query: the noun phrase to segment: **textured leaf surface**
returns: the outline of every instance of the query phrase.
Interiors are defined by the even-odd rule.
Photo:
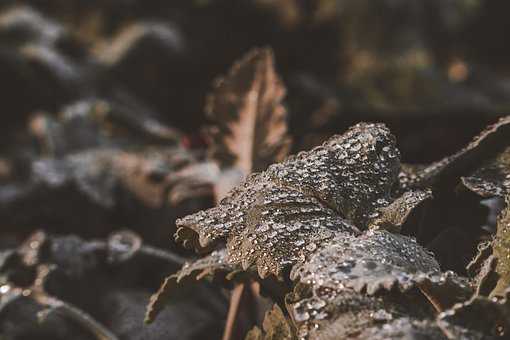
[[[392,297],[383,297],[394,291],[407,292],[416,287],[422,287],[432,294],[447,307],[458,301],[463,301],[470,296],[471,290],[468,282],[451,273],[440,273],[438,265],[431,254],[427,252],[412,239],[405,236],[390,233],[386,231],[369,231],[360,236],[341,235],[336,237],[312,254],[305,263],[294,266],[291,276],[297,283],[297,288],[289,298],[291,314],[299,327],[301,336],[315,335],[310,338],[327,339],[334,339],[334,332],[339,331],[336,327],[342,327],[346,333],[354,333],[374,323],[374,316],[382,318],[379,322],[391,322],[400,316],[401,302],[396,301],[390,302]],[[357,317],[359,307],[367,320],[361,321],[363,317],[351,324],[347,319],[352,312],[352,318]],[[413,332],[413,323],[418,320],[407,321],[409,332]],[[384,293],[382,297],[370,297]],[[352,298],[345,300],[346,295]],[[303,290],[310,292],[303,294]]]
[[[303,152],[279,164],[272,165],[265,172],[251,175],[244,183],[233,190],[217,207],[191,215],[177,221],[177,239],[189,239],[191,230],[195,232],[201,247],[207,247],[220,242],[227,242],[228,263],[239,264],[246,268],[255,263],[262,278],[270,273],[278,276],[284,268],[293,264],[315,250],[323,242],[333,237],[338,232],[356,234],[369,226],[371,219],[377,225],[385,226],[394,224],[401,225],[413,207],[429,195],[425,192],[406,193],[401,199],[394,198],[392,189],[396,183],[400,164],[394,138],[384,126],[379,124],[358,124],[342,135],[333,137],[322,145],[308,152]]]

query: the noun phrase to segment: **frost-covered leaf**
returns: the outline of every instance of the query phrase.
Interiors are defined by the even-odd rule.
[[[358,124],[342,135],[333,137],[321,146],[288,158],[285,162],[270,166],[265,172],[253,174],[237,187],[216,207],[178,220],[177,238],[198,244],[202,249],[226,243],[226,263],[250,270],[254,264],[262,278],[270,274],[277,276],[292,267],[291,277],[295,285],[294,292],[287,297],[287,308],[301,336],[325,339],[356,334],[382,323],[407,324],[403,337],[422,332],[436,334],[440,331],[435,325],[426,331],[434,316],[431,305],[438,311],[444,311],[457,302],[466,301],[473,293],[470,283],[451,272],[441,273],[439,266],[433,256],[409,237],[390,232],[398,232],[413,210],[432,195],[426,185],[435,185],[453,174],[458,175],[474,164],[467,164],[480,159],[482,149],[497,156],[489,147],[501,142],[506,122],[502,120],[483,134],[460,153],[433,167],[415,167],[424,176],[412,183],[403,180],[402,171],[409,173],[411,167],[401,167],[394,138],[384,126],[379,124]],[[416,303],[418,310],[411,319],[408,308]],[[261,335],[254,330],[254,336]],[[393,326],[387,327],[389,333]]]
[[[256,171],[261,171],[271,164],[282,160],[286,157],[290,144],[290,140],[287,134],[286,111],[281,103],[286,91],[274,68],[274,59],[272,51],[268,48],[253,50],[233,66],[226,77],[216,81],[213,92],[208,98],[206,112],[215,124],[208,130],[212,141],[210,149],[211,155],[223,168],[234,167],[240,169],[244,176]]]
[[[300,335],[315,334],[309,338],[334,339],[334,334],[341,331],[344,336],[361,330],[376,323],[386,323],[403,316],[409,316],[401,311],[409,306],[402,301],[392,300],[392,292],[409,292],[414,288],[419,288],[427,298],[443,310],[460,301],[464,301],[471,296],[472,292],[468,281],[460,278],[452,273],[439,273],[439,266],[431,254],[426,251],[411,238],[383,231],[369,231],[360,236],[340,235],[330,241],[312,254],[306,262],[294,266],[290,277],[298,283],[293,294],[287,299],[289,310],[300,331]],[[424,307],[426,299],[414,303]],[[423,313],[420,320],[428,315]]]
[[[359,292],[365,291],[370,296],[382,289],[390,290],[395,287],[401,290],[407,290],[415,285],[416,275],[439,271],[439,266],[432,255],[428,253],[411,238],[404,236],[390,233],[386,231],[369,231],[360,236],[339,235],[314,253],[310,257],[305,263],[294,266],[291,278],[303,283],[310,282],[320,282],[320,288],[338,289],[338,287],[347,287]]]
[[[314,339],[329,340],[351,338],[355,338],[365,330],[371,327],[383,326],[401,317],[409,317],[423,319],[430,317],[427,307],[420,301],[402,296],[368,296],[346,289],[339,294],[334,290],[324,288],[314,292],[310,289],[310,285],[298,283],[292,294],[287,295],[286,300],[287,307],[297,329],[298,339]]]
[[[242,265],[245,269],[255,263],[262,278],[271,273],[278,276],[282,271],[306,256],[337,233],[355,234],[373,224],[384,227],[400,227],[411,209],[429,195],[426,191],[416,191],[404,194],[400,199],[393,194],[400,166],[398,151],[395,146],[395,139],[383,125],[362,123],[355,126],[342,135],[334,136],[319,147],[292,157],[281,163],[270,166],[265,172],[251,175],[244,183],[234,189],[217,207],[191,215],[177,221],[177,239],[189,239],[192,235],[189,230],[194,231],[200,247],[208,247],[221,242],[227,242],[227,259],[229,263]]]

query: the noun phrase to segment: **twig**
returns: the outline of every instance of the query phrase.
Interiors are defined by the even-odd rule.
[[[236,286],[232,292],[230,302],[228,314],[223,335],[222,340],[231,340],[232,338],[233,332],[239,309],[240,304],[243,294],[245,288],[245,284],[241,283]]]

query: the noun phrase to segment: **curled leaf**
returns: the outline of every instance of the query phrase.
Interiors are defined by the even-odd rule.
[[[445,184],[457,183],[457,179],[461,177],[469,174],[478,168],[485,161],[492,159],[502,152],[508,144],[508,137],[510,133],[510,115],[501,119],[496,123],[486,128],[465,147],[453,155],[427,166],[411,166],[403,167],[399,177],[401,184],[404,188],[426,188],[431,186],[440,187]]]
[[[380,209],[380,216],[371,221],[371,228],[382,228],[396,232],[400,232],[402,226],[406,221],[413,210],[423,202],[428,199],[432,198],[432,194],[430,190],[420,190],[408,191],[394,201],[388,206]]]
[[[499,215],[497,222],[497,229],[495,237],[491,243],[492,249],[492,255],[486,256],[485,264],[481,268],[478,278],[479,292],[486,291],[492,284],[493,286],[490,296],[502,296],[510,284],[510,205],[510,148],[505,148],[493,158],[487,161],[479,168],[470,175],[462,178],[463,184],[468,188],[483,197],[500,197],[505,199],[506,206]],[[485,253],[489,253],[488,249]]]
[[[507,148],[495,158],[491,160],[477,170],[469,176],[461,178],[463,183],[469,189],[483,197],[507,197],[510,193],[510,148]]]
[[[149,304],[146,311],[145,320],[146,323],[151,323],[163,308],[172,296],[173,291],[180,282],[185,279],[190,280],[192,279],[199,280],[206,276],[211,275],[220,270],[227,271],[231,271],[234,269],[226,263],[226,253],[223,249],[222,251],[215,251],[205,257],[190,263],[187,263],[176,273],[167,277],[157,292],[151,296]]]

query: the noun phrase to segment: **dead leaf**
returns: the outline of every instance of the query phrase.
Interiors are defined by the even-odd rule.
[[[257,326],[249,332],[244,340],[293,340],[297,339],[294,333],[293,327],[290,322],[285,316],[283,312],[279,306],[275,304],[272,309],[265,313],[265,317],[263,323],[263,332]]]
[[[254,172],[265,170],[270,164],[280,161],[286,156],[290,146],[290,140],[287,133],[287,114],[282,102],[286,90],[275,71],[273,53],[269,48],[253,50],[233,66],[226,77],[216,81],[213,92],[207,99],[206,112],[214,124],[209,130],[209,135],[211,139],[210,154],[223,168],[234,167],[240,169],[244,176]]]

